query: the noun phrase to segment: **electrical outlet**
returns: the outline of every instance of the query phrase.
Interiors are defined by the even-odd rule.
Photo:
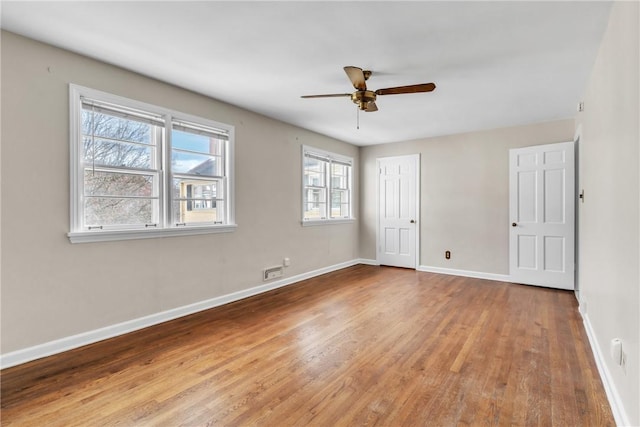
[[[446,252],[445,250],[445,257],[447,260],[451,258],[451,251],[447,250]]]

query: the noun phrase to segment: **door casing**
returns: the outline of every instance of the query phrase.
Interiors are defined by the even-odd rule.
[[[420,154],[412,154],[410,155],[384,157],[378,158],[376,162],[376,171],[377,175],[376,184],[376,255],[378,264],[396,266],[417,269],[420,261]],[[382,255],[382,249],[381,222],[382,217],[381,212],[381,173],[384,163],[388,163],[396,160],[404,160],[412,162],[414,166],[414,174],[413,185],[415,190],[410,192],[414,198],[412,218],[407,218],[407,220],[413,219],[412,232],[414,243],[411,248],[414,252],[414,261],[409,265],[396,265],[388,263]]]

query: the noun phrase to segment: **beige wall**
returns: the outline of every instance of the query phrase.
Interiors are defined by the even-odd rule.
[[[493,274],[508,274],[509,226],[508,151],[512,148],[574,140],[574,119],[545,123],[416,140],[407,142],[361,147],[361,166],[360,253],[363,258],[376,259],[376,159],[380,157],[419,153],[421,158],[420,240],[420,266],[446,268]],[[443,253],[447,250],[451,250],[451,260],[446,260]]]
[[[579,187],[585,191],[584,203],[579,203],[579,283],[581,304],[586,313],[585,317],[591,327],[614,387],[621,400],[628,425],[640,425],[640,355],[638,343],[640,337],[639,210],[640,197],[639,174],[640,137],[639,120],[639,18],[640,8],[638,2],[614,2],[610,18],[584,98],[585,110],[577,116],[578,130],[580,137],[580,162]],[[612,338],[621,338],[628,358],[626,375],[612,360],[609,354],[609,343]]]
[[[1,353],[5,353],[259,285],[262,267],[279,264],[286,255],[293,260],[285,275],[290,276],[361,257],[375,259],[376,157],[421,153],[421,265],[508,275],[508,149],[518,147],[574,140],[574,120],[568,120],[359,148],[233,107],[215,100],[74,54],[2,32],[1,169]],[[68,240],[69,212],[68,83],[74,83],[236,125],[236,214],[239,230],[227,234],[71,245]],[[579,187],[585,190],[585,203],[579,205],[579,294],[587,310],[585,317],[592,328],[628,422],[639,426],[640,306],[640,199],[638,107],[638,2],[618,2],[613,7],[609,25],[585,95],[585,111],[576,117],[580,130]],[[300,227],[300,148],[302,143],[356,158],[356,189],[360,178],[358,224]],[[608,358],[608,343],[613,337],[622,337],[628,358],[626,374]],[[444,260],[444,250],[452,250],[452,260]]]
[[[358,258],[358,223],[308,227],[301,227],[301,145],[305,144],[353,157],[358,163],[358,148],[326,137],[269,119],[182,89],[3,31],[1,40],[2,130],[1,296],[2,354],[260,285],[261,269],[282,263],[283,257],[291,257],[291,267],[284,270],[287,277]],[[236,126],[236,219],[239,226],[235,233],[186,237],[79,244],[71,244],[66,236],[69,229],[69,82],[230,124]]]

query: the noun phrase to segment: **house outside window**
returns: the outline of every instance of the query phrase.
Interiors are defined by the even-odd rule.
[[[82,87],[70,85],[71,133],[71,222],[69,238],[74,242],[144,238],[232,231],[235,226],[233,212],[232,183],[233,127],[197,117]]]
[[[303,225],[308,225],[335,222],[353,221],[352,208],[352,177],[353,159],[348,157],[307,146],[304,145],[302,159],[303,194],[302,201]]]

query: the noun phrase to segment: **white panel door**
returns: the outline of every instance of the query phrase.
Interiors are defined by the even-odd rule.
[[[575,171],[574,167],[574,142],[558,143],[510,150],[510,270],[511,280],[518,283],[530,284],[565,289],[574,289],[574,235],[575,231],[574,218]]]
[[[377,239],[378,243],[377,260],[382,265],[412,268],[417,268],[418,236],[418,183],[419,155],[378,158],[379,181],[378,186],[379,193],[378,202],[378,225]]]

